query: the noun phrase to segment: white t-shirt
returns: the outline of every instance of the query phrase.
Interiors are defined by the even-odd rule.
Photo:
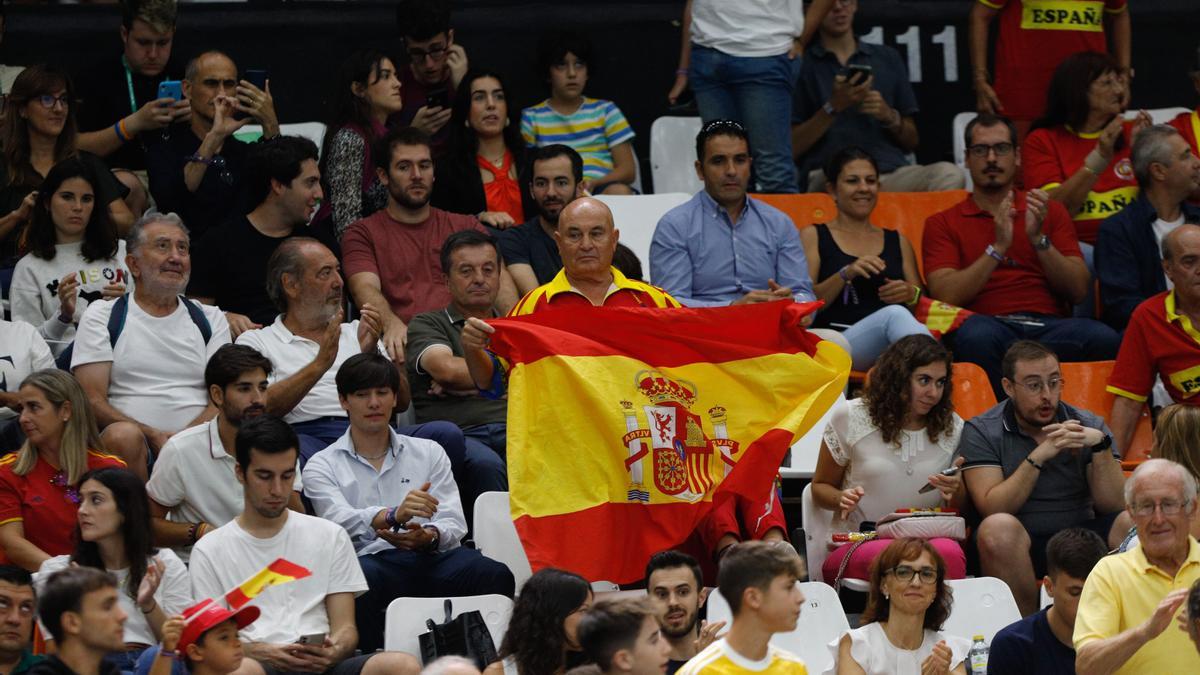
[[[125,284],[127,291],[132,291],[132,277],[124,264],[125,244],[124,240],[118,242],[118,250],[115,258],[85,261],[81,252],[82,242],[55,245],[56,254],[53,260],[45,260],[30,254],[23,256],[16,264],[11,289],[11,310],[13,319],[27,322],[39,327],[39,332],[46,340],[55,342],[54,353],[59,354],[74,337],[76,331],[74,323],[65,324],[58,320],[60,304],[57,292],[58,282],[69,273],[76,272],[80,281],[73,318],[76,323],[80,321],[90,301],[100,299],[104,287],[113,283]]]
[[[213,332],[206,347],[201,334],[181,300],[173,313],[165,317],[155,317],[145,312],[131,294],[125,324],[115,347],[111,346],[107,325],[115,300],[92,302],[80,322],[73,353],[72,368],[91,363],[112,362],[108,397],[109,403],[119,411],[139,422],[173,433],[182,429],[205,409],[209,400],[204,385],[204,371],[208,360],[217,349],[230,342],[230,331],[222,310],[213,306],[199,304]]]
[[[941,503],[940,492],[934,490],[921,494],[918,490],[928,483],[928,477],[948,467],[951,463],[961,435],[963,420],[954,413],[950,429],[941,435],[935,444],[924,430],[910,431],[901,430],[897,438],[899,445],[884,443],[881,432],[871,420],[864,399],[856,398],[835,406],[824,432],[823,438],[835,462],[846,469],[841,489],[857,486],[864,487],[864,494],[855,511],[844,520],[835,512],[832,525],[833,531],[857,531],[861,521],[875,521],[899,508],[933,508]]]
[[[218,422],[215,418],[207,423],[186,429],[172,436],[157,456],[146,490],[150,498],[169,509],[167,519],[173,522],[206,523],[214,527],[225,525],[241,513],[244,505],[243,488],[235,473],[236,458],[227,452],[220,438]],[[174,551],[185,561],[189,559],[191,547],[180,547]],[[294,490],[300,493],[303,488],[298,461]]]
[[[315,360],[319,351],[318,342],[293,334],[283,323],[283,315],[279,314],[272,325],[260,329],[250,330],[240,334],[235,343],[255,348],[272,362],[273,370],[270,376],[271,384],[288,378]],[[338,370],[345,361],[362,352],[357,335],[359,321],[343,324],[337,353],[333,366],[329,368],[303,398],[284,418],[290,425],[325,417],[345,417],[346,413],[340,406],[335,379]]]
[[[1173,230],[1184,223],[1184,217],[1182,213],[1175,221],[1166,221],[1160,218],[1156,219],[1152,225],[1152,230],[1160,252],[1160,257],[1162,257],[1162,243],[1164,238]],[[1173,289],[1173,283],[1164,273],[1164,277],[1167,290]]]
[[[55,363],[47,344],[32,325],[22,322],[11,322],[0,319],[0,391],[12,393],[18,390],[22,381],[33,371],[55,367]],[[0,421],[15,418],[18,413],[7,407],[0,407]]]
[[[920,675],[922,662],[931,654],[935,645],[944,640],[952,652],[950,670],[956,669],[969,654],[971,642],[963,638],[947,635],[940,631],[925,630],[922,644],[917,650],[905,650],[893,645],[887,636],[880,622],[873,622],[862,627],[848,631],[851,641],[851,656],[860,665],[867,675]],[[824,672],[828,674],[836,673],[840,638],[829,644],[834,656],[833,662]]]
[[[234,520],[201,538],[193,548],[190,566],[194,598],[219,597],[241,584],[279,557],[310,570],[311,576],[281,585],[269,587],[252,601],[262,612],[260,618],[240,632],[242,638],[251,642],[292,643],[303,635],[330,632],[325,603],[326,595],[347,592],[359,594],[369,589],[348,535],[339,525],[319,518],[286,511],[287,522],[274,537],[260,539],[248,533]]]
[[[181,613],[193,604],[191,583],[186,565],[169,549],[160,549],[157,556],[164,564],[165,570],[154,596],[159,605],[168,617]],[[130,596],[126,589],[129,568],[118,570],[108,570],[118,580],[118,603],[128,616],[124,626],[124,642],[131,643],[153,645],[159,642],[145,616],[136,606],[135,598]],[[67,568],[70,563],[70,555],[61,555],[47,559],[33,576],[36,592],[41,593],[49,576],[54,572]]]
[[[785,54],[792,48],[794,38],[799,37],[804,27],[803,0],[694,0],[692,7],[691,40],[694,44],[715,49],[735,57],[767,57]]]

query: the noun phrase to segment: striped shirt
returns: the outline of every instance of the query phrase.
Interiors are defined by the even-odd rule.
[[[521,132],[525,142],[531,146],[538,147],[554,144],[564,144],[576,150],[583,157],[585,178],[595,180],[608,174],[613,168],[612,149],[620,144],[631,141],[635,135],[620,109],[610,101],[584,97],[583,102],[575,112],[565,115],[554,110],[548,98],[540,104],[523,110],[521,121]]]

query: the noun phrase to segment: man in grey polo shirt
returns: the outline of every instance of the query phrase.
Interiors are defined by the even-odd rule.
[[[465,506],[469,518],[474,496],[486,491],[507,490],[505,461],[507,401],[503,399],[488,399],[480,395],[467,369],[461,341],[461,331],[467,317],[490,319],[498,316],[494,306],[499,290],[500,258],[496,242],[490,236],[467,229],[446,238],[441,251],[441,263],[452,299],[448,307],[415,316],[409,325],[405,360],[412,391],[412,400],[418,421],[447,420],[462,428],[467,446],[466,461],[473,485],[462,486],[462,492],[470,498]]]
[[[958,452],[965,458],[964,477],[968,493],[983,520],[975,532],[984,575],[999,577],[1009,585],[1024,616],[1037,611],[1037,580],[1045,575],[1045,545],[1056,532],[1069,527],[1082,527],[1095,531],[1115,549],[1132,524],[1123,507],[1124,476],[1110,430],[1099,416],[1060,401],[1063,382],[1056,354],[1039,343],[1025,340],[1013,343],[1004,356],[1002,385],[1009,398],[965,423]]]

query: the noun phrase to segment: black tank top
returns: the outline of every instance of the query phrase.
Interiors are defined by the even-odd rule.
[[[904,280],[903,263],[899,233],[893,230],[884,229],[884,245],[881,257],[886,266],[883,274],[867,278],[855,278],[852,283],[859,302],[855,304],[852,297],[843,303],[844,293],[840,293],[827,304],[814,320],[813,327],[845,330],[844,326],[852,325],[887,305],[879,298],[878,289],[889,279]],[[857,258],[842,251],[835,241],[827,224],[815,224],[818,235],[818,250],[821,262],[817,280],[821,281],[837,274],[845,266],[853,263]]]

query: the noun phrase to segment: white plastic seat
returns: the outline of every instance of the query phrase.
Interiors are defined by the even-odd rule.
[[[816,506],[812,497],[812,484],[808,483],[804,488],[801,499],[802,523],[806,539],[805,543],[808,566],[809,581],[826,583],[832,588],[833,579],[824,579],[822,567],[829,554],[826,543],[830,536],[833,512]],[[869,591],[869,583],[865,580],[845,578],[842,585],[848,589],[864,593]]]
[[[956,113],[952,123],[953,161],[963,172],[966,182],[965,189],[970,191],[974,185],[969,171],[966,167],[965,160],[966,145],[964,137],[965,130],[970,121],[978,115],[975,111]]]
[[[487,595],[444,598],[422,598],[402,597],[394,599],[388,606],[385,617],[385,634],[384,649],[388,651],[399,651],[415,655],[420,655],[419,636],[429,631],[425,622],[430,619],[439,624],[445,621],[444,601],[448,599],[452,602],[452,618],[468,611],[479,610],[487,625],[495,645],[498,650],[512,614],[513,600],[501,595]]]
[[[652,123],[650,155],[654,193],[682,192],[690,195],[700,190],[703,186],[695,171],[695,139],[702,126],[700,117],[681,117],[667,116],[658,118]]]
[[[326,131],[326,124],[319,122],[304,122],[300,123],[280,124],[280,131],[281,135],[300,136],[314,141],[320,153]],[[257,141],[263,135],[263,128],[257,124],[247,124],[234,134],[235,138],[247,142]]]
[[[953,605],[951,614],[944,626],[944,631],[949,634],[969,639],[978,634],[983,635],[988,644],[1000,629],[1022,618],[1010,589],[1004,581],[993,577],[979,577],[946,581],[947,585],[953,590]]]
[[[811,479],[814,473],[824,430],[834,409],[840,405],[844,405],[846,400],[844,394],[840,394],[837,400],[810,429],[807,433],[791,445],[789,462],[781,467],[780,474],[784,479],[791,478]]]
[[[833,655],[826,645],[839,638],[851,628],[836,593],[829,585],[817,582],[799,583],[805,601],[795,629],[788,633],[777,633],[771,639],[770,643],[799,657],[804,661],[809,673],[821,673],[834,664]],[[707,600],[707,619],[710,623],[718,621],[732,622],[732,615],[728,603],[721,595],[718,589],[713,589]]]
[[[1151,109],[1147,109],[1147,113],[1150,115],[1151,119],[1154,124],[1165,124],[1181,113],[1187,113],[1192,111],[1190,109],[1182,107],[1167,107],[1169,108]],[[1135,119],[1141,110],[1134,108],[1126,111],[1124,115],[1125,119],[1130,120]]]
[[[595,197],[610,207],[613,213],[615,225],[620,232],[619,240],[633,251],[641,262],[645,280],[649,282],[651,278],[649,251],[654,231],[660,219],[666,212],[690,199],[692,195],[678,192],[665,194],[661,192],[649,195],[600,195]]]
[[[473,533],[477,549],[484,555],[506,565],[514,575],[515,586],[517,593],[532,574],[531,566],[518,536],[512,519],[509,492],[485,492],[477,497],[474,508],[473,521]]]

